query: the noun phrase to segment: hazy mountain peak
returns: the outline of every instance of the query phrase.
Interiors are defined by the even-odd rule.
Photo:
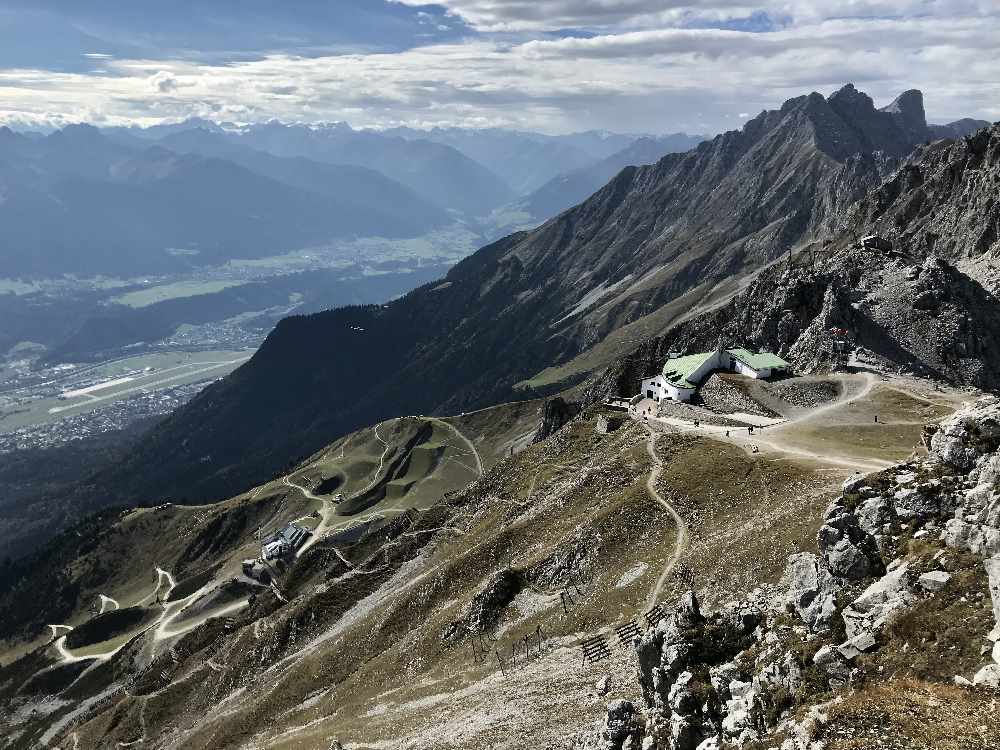
[[[59,130],[55,131],[47,137],[55,141],[66,139],[93,142],[103,141],[104,137],[98,129],[92,125],[85,123],[77,123],[68,125]]]

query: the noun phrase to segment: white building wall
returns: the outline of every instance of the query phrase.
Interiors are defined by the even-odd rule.
[[[679,401],[686,402],[690,401],[694,393],[694,389],[679,388],[671,384],[667,383],[665,389],[667,397],[675,401]]]
[[[653,398],[658,401],[662,399],[662,392],[659,384],[660,378],[658,377],[644,379],[642,382],[641,391],[642,398]]]
[[[767,377],[767,375],[762,375],[760,371],[756,370],[748,365],[733,357],[732,360],[732,368],[735,373],[756,379],[762,377]],[[766,373],[769,374],[769,369]]]

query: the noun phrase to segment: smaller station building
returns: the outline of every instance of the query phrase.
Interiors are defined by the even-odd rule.
[[[294,523],[290,523],[262,541],[261,552],[261,557],[264,561],[284,558],[296,552],[305,542],[311,534],[309,530]]]
[[[789,372],[792,365],[775,354],[764,352],[755,353],[743,348],[736,348],[679,356],[670,356],[659,374],[642,380],[640,397],[658,401],[669,400],[686,402],[691,400],[700,384],[714,371],[725,370],[756,379],[762,379]]]

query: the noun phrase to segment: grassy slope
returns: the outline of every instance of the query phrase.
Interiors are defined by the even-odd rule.
[[[617,680],[608,696],[598,699],[592,686],[603,674],[630,675],[629,654],[611,635],[612,660],[581,668],[579,639],[636,617],[672,550],[676,529],[666,512],[649,498],[644,485],[650,468],[644,428],[631,422],[609,436],[595,433],[593,412],[543,442],[501,459],[537,416],[537,409],[518,404],[519,412],[495,410],[450,419],[476,444],[488,471],[482,479],[414,517],[402,514],[354,543],[316,545],[299,565],[309,569],[287,605],[265,600],[237,615],[230,627],[204,625],[175,642],[176,662],[162,657],[138,692],[79,728],[80,742],[99,748],[138,739],[145,730],[148,747],[167,746],[155,739],[162,736],[191,748],[235,748],[255,741],[264,747],[326,749],[334,737],[355,747],[522,747],[527,736],[535,744],[560,741],[597,715],[595,705],[616,697],[636,698],[634,680]],[[669,603],[686,587],[688,570],[703,599],[719,603],[780,575],[787,553],[813,547],[818,519],[849,470],[770,454],[750,454],[740,445],[703,435],[675,434],[660,436],[656,447],[664,466],[659,486],[691,528],[691,545],[660,598]],[[509,677],[502,678],[493,662],[475,663],[471,636],[442,637],[477,609],[471,605],[498,572],[511,570],[517,585],[490,611],[497,616],[489,646],[506,654],[542,626],[547,643]],[[368,429],[316,455],[292,476],[306,485],[344,467],[348,457],[376,465],[384,446]],[[883,430],[894,436],[893,421],[919,422],[922,396],[899,399],[878,387],[863,406],[894,412]],[[379,437],[394,445],[420,428],[417,420],[407,418],[379,426]],[[305,502],[300,493],[277,481],[232,502],[262,502],[283,488],[294,502]],[[585,580],[566,613],[558,593],[573,586],[570,571],[583,571]],[[829,415],[830,424],[850,424],[854,412],[846,407]],[[429,443],[444,444],[446,429],[433,422]],[[908,452],[909,436],[891,438],[896,455]]]

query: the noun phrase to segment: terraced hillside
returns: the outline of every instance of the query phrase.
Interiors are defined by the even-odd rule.
[[[241,561],[259,555],[261,539],[292,521],[313,530],[313,538],[300,552],[300,556],[322,535],[354,539],[408,513],[417,517],[447,494],[464,488],[504,455],[530,441],[540,418],[540,403],[526,402],[449,419],[401,418],[347,436],[281,476],[233,499],[207,506],[164,505],[127,511],[109,511],[60,536],[39,555],[23,562],[23,580],[2,598],[5,609],[19,602],[2,621],[0,663],[36,648],[52,638],[51,624],[64,636],[69,628],[86,628],[108,598],[118,608],[138,608],[147,613],[117,635],[113,645],[89,638],[83,652],[71,647],[71,656],[105,654],[123,643],[120,638],[148,630],[153,620],[159,628],[167,618],[160,603],[181,602],[172,613],[195,624],[245,599],[260,586],[242,575]],[[219,586],[235,579],[239,584],[224,592]],[[199,618],[188,618],[194,608],[204,610]]]

